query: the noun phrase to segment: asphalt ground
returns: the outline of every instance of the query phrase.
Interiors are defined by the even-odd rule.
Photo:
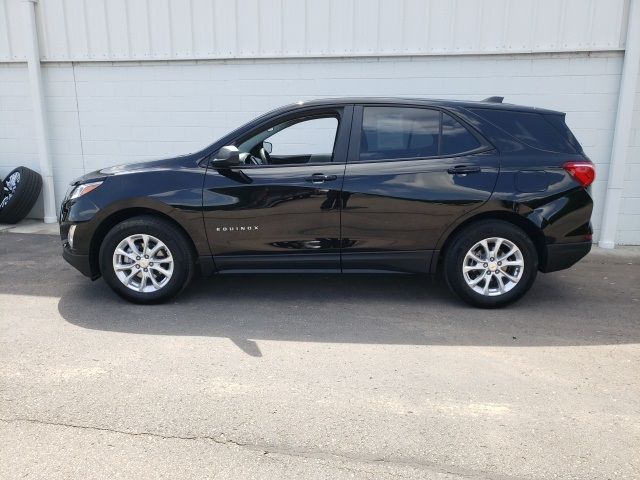
[[[275,478],[580,479],[640,478],[640,255],[637,249],[593,253],[570,270],[539,276],[530,293],[517,304],[501,310],[477,310],[458,302],[438,280],[416,276],[384,275],[224,275],[195,281],[182,296],[167,305],[135,306],[116,297],[101,279],[91,283],[61,259],[59,237],[2,232],[0,236],[0,478],[245,478],[268,479]]]

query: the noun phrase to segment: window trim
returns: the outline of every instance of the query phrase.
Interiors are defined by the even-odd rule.
[[[361,164],[387,162],[397,162],[418,161],[422,160],[455,158],[484,152],[492,150],[496,148],[491,144],[471,126],[457,115],[449,110],[438,106],[427,106],[406,104],[391,104],[385,103],[375,104],[361,104],[354,107],[352,132],[347,159],[347,164]],[[439,139],[438,142],[438,152],[440,152],[442,140],[442,126],[443,114],[447,114],[457,121],[471,133],[481,145],[474,149],[447,155],[440,155],[420,157],[387,158],[371,160],[359,160],[364,109],[369,107],[406,108],[436,111],[440,113]]]

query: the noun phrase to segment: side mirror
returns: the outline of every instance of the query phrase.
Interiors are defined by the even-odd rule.
[[[241,165],[240,159],[239,152],[238,148],[232,145],[228,145],[221,148],[213,157],[210,163],[213,168],[226,168]]]
[[[268,154],[271,154],[273,149],[272,143],[267,141],[263,141],[263,147]]]

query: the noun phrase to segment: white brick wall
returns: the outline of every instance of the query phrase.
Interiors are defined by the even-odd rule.
[[[18,64],[0,64],[0,177],[4,178],[11,170],[17,166],[23,165],[38,171],[38,161],[37,150],[33,128],[33,120],[29,87],[26,66]],[[35,209],[36,213],[42,212],[41,199]]]
[[[329,96],[361,95],[415,96],[468,99],[479,99],[492,95],[505,95],[506,101],[567,111],[568,123],[597,167],[597,179],[593,188],[595,210],[593,218],[597,236],[601,219],[622,60],[621,52],[591,54],[545,54],[505,56],[411,57],[233,61],[186,61],[131,63],[46,64],[44,69],[57,201],[61,199],[69,181],[85,172],[114,164],[190,152],[205,146],[232,128],[271,108],[298,100]],[[0,67],[0,175],[5,174],[16,162],[37,167],[37,157],[31,129],[31,114],[25,65]],[[640,243],[640,104],[638,100],[636,107],[635,129],[627,173],[618,239],[622,243]]]
[[[640,78],[637,87],[632,124],[632,129],[626,164],[625,179],[623,187],[621,208],[619,213],[619,217],[617,233],[617,241],[623,244],[640,244]]]

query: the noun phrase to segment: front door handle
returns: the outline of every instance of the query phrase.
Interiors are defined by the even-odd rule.
[[[305,177],[305,181],[315,183],[323,183],[327,181],[333,181],[337,179],[337,175],[325,175],[321,173],[316,173],[308,177]]]
[[[464,175],[472,173],[477,173],[481,171],[480,167],[470,166],[460,165],[448,169],[447,171],[449,174],[456,175]]]

